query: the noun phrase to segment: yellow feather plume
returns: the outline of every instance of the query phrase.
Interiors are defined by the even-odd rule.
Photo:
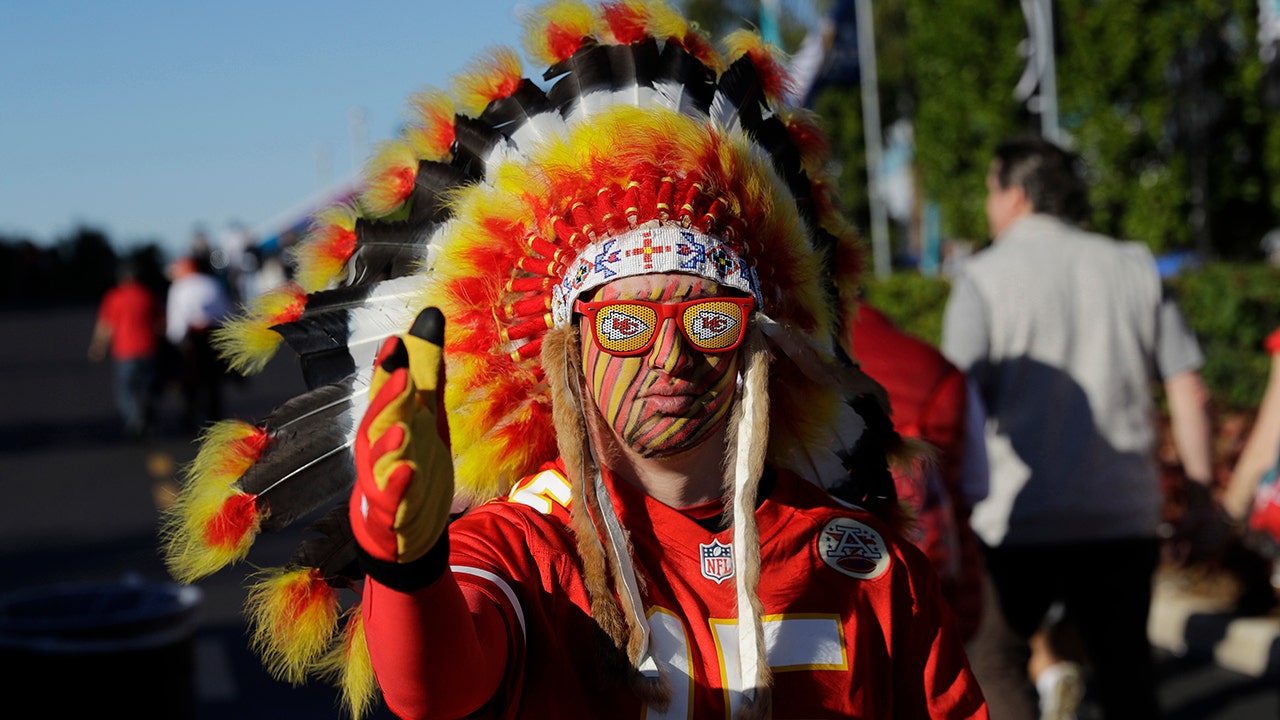
[[[360,203],[373,217],[388,216],[400,209],[412,191],[416,176],[418,160],[413,144],[401,138],[397,138],[380,144],[366,166],[364,176],[368,181],[360,196]]]
[[[305,292],[298,285],[286,284],[268,291],[253,299],[241,315],[227,322],[214,332],[212,339],[214,345],[233,369],[244,374],[253,374],[261,371],[275,354],[282,340],[281,336],[271,328],[275,325],[293,320],[300,316],[305,303]]]
[[[290,250],[290,256],[296,267],[294,279],[303,290],[311,292],[327,289],[341,279],[343,270],[354,246],[356,222],[360,212],[357,203],[341,202],[322,209],[313,218],[306,239]]]
[[[518,86],[523,76],[523,71],[519,56],[512,48],[496,47],[488,50],[486,54],[474,60],[469,67],[454,77],[452,87],[460,110],[465,114],[479,116],[491,101],[510,95]]]
[[[352,718],[358,720],[370,710],[378,692],[378,686],[367,644],[361,608],[357,605],[346,611],[346,619],[341,637],[318,663],[317,672],[323,678],[335,684],[340,690],[343,704]]]
[[[555,0],[539,7],[537,12],[529,15],[524,28],[524,46],[527,54],[535,61],[549,65],[560,62],[571,54],[566,43],[575,43],[583,37],[592,35],[597,21],[594,9],[579,0]]]
[[[436,162],[443,162],[449,159],[454,136],[454,118],[457,111],[453,98],[443,91],[436,89],[429,89],[415,94],[410,99],[409,104],[411,111],[410,126],[406,131],[406,136],[421,159]]]
[[[165,513],[160,533],[164,550],[165,562],[170,574],[180,582],[188,583],[209,575],[228,565],[245,559],[255,536],[250,532],[233,545],[211,542],[205,531],[238,492],[234,484],[253,459],[236,450],[236,440],[249,438],[257,429],[237,421],[224,421],[213,426],[206,434],[204,444],[195,461],[184,470],[186,476],[182,489],[174,503]]]
[[[188,467],[187,475],[207,478],[229,485],[240,477],[252,464],[257,456],[255,441],[261,432],[258,427],[240,420],[226,420],[213,424],[198,437],[199,449],[196,456]]]
[[[725,66],[723,57],[716,50],[709,39],[695,24],[688,21],[685,17],[665,3],[656,2],[649,9],[649,25],[653,36],[659,38],[673,38],[688,50],[717,74],[723,71]]]
[[[684,38],[690,30],[690,24],[684,16],[664,2],[654,2],[647,5],[650,29],[653,35],[660,38]]]
[[[337,628],[339,606],[337,592],[325,582],[319,570],[312,568],[273,568],[258,572],[254,583],[249,588],[245,609],[251,629],[251,647],[260,655],[265,668],[272,676],[296,685],[305,681],[307,675],[318,669],[318,663],[333,641]]]
[[[787,63],[780,50],[775,46],[767,42],[760,35],[744,29],[732,32],[724,38],[723,45],[727,59],[731,62],[743,56],[749,55],[756,66],[762,89],[772,103],[781,103],[787,95],[791,93],[792,80],[786,69]]]

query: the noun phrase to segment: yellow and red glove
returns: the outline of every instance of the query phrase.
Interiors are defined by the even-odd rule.
[[[443,406],[443,357],[444,317],[437,308],[428,308],[420,313],[408,334],[388,339],[378,353],[370,389],[370,404],[361,421],[355,440],[356,483],[348,506],[353,533],[361,549],[377,562],[401,565],[414,562],[436,547],[448,524],[453,495],[453,470]]]

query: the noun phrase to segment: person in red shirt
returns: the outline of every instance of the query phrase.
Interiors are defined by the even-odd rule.
[[[865,372],[886,388],[891,404],[894,427],[902,436],[927,442],[926,456],[907,467],[895,467],[894,477],[899,497],[911,507],[915,518],[909,537],[928,555],[941,580],[943,592],[957,618],[961,637],[967,642],[972,636],[982,615],[982,562],[980,545],[968,522],[973,503],[986,494],[986,458],[981,425],[985,416],[980,399],[971,393],[964,373],[946,359],[936,347],[903,331],[879,310],[865,303],[860,304],[851,334],[851,345]]]
[[[156,370],[158,339],[162,314],[155,294],[138,280],[134,265],[123,262],[118,272],[118,284],[106,292],[101,302],[89,345],[88,356],[92,362],[101,362],[109,356],[113,365],[115,399],[122,418],[125,432],[134,437],[143,436],[151,419],[151,403]]]

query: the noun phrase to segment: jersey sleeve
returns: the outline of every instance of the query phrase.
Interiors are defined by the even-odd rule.
[[[909,625],[902,657],[894,663],[895,718],[899,720],[955,720],[971,718],[986,720],[988,713],[984,697],[971,669],[954,621],[942,599],[936,577],[922,555],[913,558],[912,548],[903,548],[911,581],[910,611],[905,613]]]
[[[510,718],[519,706],[524,689],[529,613],[536,612],[529,590],[558,582],[547,577],[554,553],[545,550],[545,526],[534,527],[538,512],[512,503],[496,502],[472,511],[452,523],[447,532],[448,568],[431,585],[408,591],[396,590],[372,578],[365,581],[363,610],[368,644],[375,674],[387,705],[402,719],[477,716]]]
[[[462,717],[471,714],[488,703],[499,691],[508,661],[518,639],[510,630],[511,605],[500,590],[487,590],[484,583],[458,582],[468,576],[449,571],[429,586],[412,592],[399,592],[369,578],[365,583],[362,611],[371,660],[384,700],[392,711],[402,718]]]

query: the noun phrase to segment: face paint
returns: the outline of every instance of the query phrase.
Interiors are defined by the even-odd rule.
[[[739,364],[739,352],[708,354],[695,350],[672,324],[678,319],[665,320],[649,352],[631,357],[617,357],[601,351],[591,339],[589,330],[583,331],[583,366],[589,390],[607,423],[626,446],[643,457],[662,457],[677,454],[699,444],[724,421],[732,404]],[[597,300],[638,299],[659,302],[676,302],[718,294],[717,283],[689,275],[663,274],[626,277],[602,287]]]

